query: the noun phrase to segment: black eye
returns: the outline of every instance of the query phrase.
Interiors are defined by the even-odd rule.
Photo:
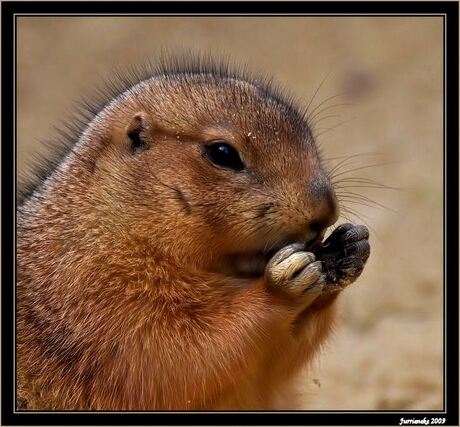
[[[244,170],[245,166],[242,162],[238,153],[232,146],[222,141],[215,141],[205,146],[205,154],[208,159],[215,165],[221,167],[231,169],[237,171]]]

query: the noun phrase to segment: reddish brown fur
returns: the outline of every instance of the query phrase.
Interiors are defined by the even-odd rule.
[[[299,315],[294,302],[268,288],[263,277],[252,279],[221,273],[228,255],[239,253],[249,254],[298,239],[309,239],[306,221],[322,202],[308,192],[308,183],[316,179],[325,179],[311,134],[303,120],[254,85],[237,80],[195,75],[145,81],[106,108],[91,124],[63,165],[18,211],[17,358],[19,400],[29,409],[263,409],[296,407],[294,385],[298,372],[311,360],[328,335],[334,320],[334,297],[323,296]],[[201,156],[202,143],[220,137],[234,144],[253,168],[248,175],[215,169]],[[150,149],[138,154],[130,153],[127,130],[136,114],[141,115]],[[275,207],[265,215],[260,207],[271,202]]]

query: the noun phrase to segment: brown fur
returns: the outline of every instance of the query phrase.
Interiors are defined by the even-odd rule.
[[[293,241],[313,239],[308,223],[326,203],[308,185],[319,180],[327,181],[309,127],[299,114],[255,84],[220,76],[184,74],[144,81],[107,106],[88,127],[62,165],[18,211],[17,360],[19,401],[28,409],[153,409],[267,409],[296,407],[294,385],[299,372],[312,359],[333,325],[335,296],[321,296],[300,315],[294,301],[268,287],[264,276],[252,278],[223,272],[228,258],[236,253],[246,256]],[[217,169],[201,156],[201,149],[204,142],[217,138],[227,140],[237,148],[251,168],[246,174]],[[137,154],[130,151],[129,131],[140,124],[148,149]]]

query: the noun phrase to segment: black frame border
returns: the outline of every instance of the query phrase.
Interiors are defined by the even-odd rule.
[[[458,303],[459,299],[458,254],[458,190],[459,127],[458,90],[459,63],[458,22],[459,10],[458,3],[453,1],[403,2],[362,2],[358,1],[330,2],[182,2],[90,2],[86,1],[58,2],[47,1],[29,2],[8,1],[1,4],[2,37],[2,280],[2,425],[242,425],[399,425],[400,418],[421,420],[435,418],[446,418],[445,425],[459,425],[458,395],[459,387],[459,353],[458,338],[459,328]],[[106,16],[144,16],[148,14],[159,16],[306,16],[442,16],[444,20],[444,225],[444,411],[354,411],[226,412],[222,411],[204,412],[111,412],[107,411],[77,412],[15,411],[15,397],[10,392],[16,387],[12,372],[15,368],[13,350],[15,346],[14,317],[14,287],[10,286],[15,276],[15,249],[16,175],[16,33],[16,15],[65,16],[70,14],[77,16],[101,15]]]

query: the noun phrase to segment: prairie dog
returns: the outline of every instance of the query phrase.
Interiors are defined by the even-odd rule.
[[[369,255],[368,230],[362,225],[341,224],[324,243],[324,230],[337,221],[339,209],[333,186],[321,163],[314,137],[305,117],[277,91],[264,82],[219,67],[200,63],[194,67],[164,67],[113,98],[87,125],[70,152],[46,180],[17,209],[17,358],[19,407],[31,409],[180,410],[225,409],[287,409],[295,407],[296,378],[327,337],[335,318],[335,301],[341,290],[358,278]]]

